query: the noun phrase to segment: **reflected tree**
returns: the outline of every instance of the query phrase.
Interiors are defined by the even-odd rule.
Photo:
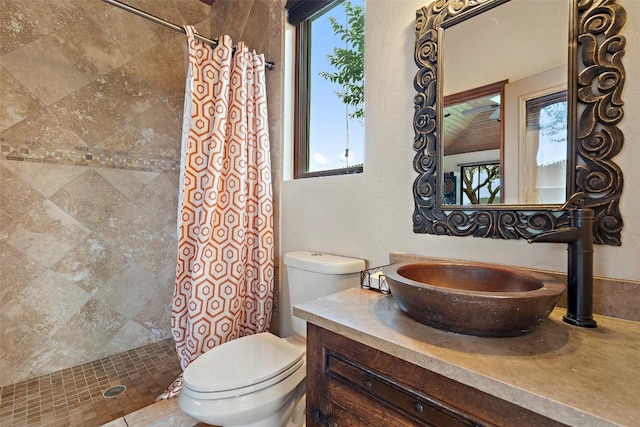
[[[496,199],[499,194],[500,188],[500,164],[486,164],[484,165],[463,166],[462,171],[462,175],[463,183],[462,190],[469,202],[464,204],[491,204],[496,203]]]

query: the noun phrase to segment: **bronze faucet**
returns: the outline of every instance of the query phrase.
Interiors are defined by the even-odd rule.
[[[568,243],[567,298],[567,311],[563,318],[564,322],[581,327],[594,328],[598,326],[592,315],[593,307],[593,225],[594,215],[593,210],[584,206],[585,197],[583,193],[577,193],[566,202],[559,210],[569,210],[570,227],[564,227],[548,232],[543,233],[528,239],[528,243],[543,242]]]

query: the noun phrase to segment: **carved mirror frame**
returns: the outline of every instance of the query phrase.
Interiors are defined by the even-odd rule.
[[[569,0],[571,5],[569,16],[568,115],[568,141],[571,141],[567,166],[567,203],[580,198],[594,211],[594,243],[620,246],[623,222],[619,209],[619,202],[623,187],[623,173],[613,159],[622,151],[623,135],[618,125],[623,116],[623,102],[621,98],[625,77],[622,61],[625,51],[625,38],[619,34],[626,21],[626,11],[614,0]],[[441,235],[485,237],[508,239],[529,238],[542,232],[569,225],[568,214],[555,205],[479,205],[470,210],[467,206],[450,207],[441,205],[442,184],[439,161],[440,155],[439,137],[442,127],[441,119],[443,107],[442,78],[443,48],[437,44],[443,37],[444,29],[504,3],[509,0],[436,0],[416,12],[416,26],[415,61],[419,69],[415,78],[414,149],[416,153],[413,164],[418,176],[413,184],[414,201],[413,232]]]

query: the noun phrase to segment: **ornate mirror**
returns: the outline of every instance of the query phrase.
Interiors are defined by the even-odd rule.
[[[413,189],[415,205],[413,219],[415,233],[512,239],[526,238],[568,224],[568,213],[559,208],[578,203],[594,210],[594,244],[620,245],[622,221],[618,206],[623,184],[622,172],[614,161],[623,144],[623,136],[617,125],[623,117],[621,94],[624,81],[623,57],[626,40],[619,33],[626,20],[625,10],[613,0],[551,0],[542,2],[523,0],[435,0],[417,12],[415,58],[419,70],[415,77],[414,168],[418,173]]]

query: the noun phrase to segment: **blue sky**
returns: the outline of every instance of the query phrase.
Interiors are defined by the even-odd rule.
[[[341,40],[334,34],[327,17],[333,16],[340,22],[344,24],[345,20],[344,6],[339,5],[321,17],[313,21],[312,28],[311,85],[310,163],[308,171],[314,171],[341,168],[347,166],[344,155],[347,142],[345,137],[347,125],[345,106],[335,94],[341,87],[318,76],[320,71],[335,72],[327,59],[327,55],[332,53],[334,46],[344,47],[345,42]],[[364,120],[350,119],[348,123],[349,133],[349,166],[364,162]],[[363,6],[364,0],[351,0],[351,4]]]

